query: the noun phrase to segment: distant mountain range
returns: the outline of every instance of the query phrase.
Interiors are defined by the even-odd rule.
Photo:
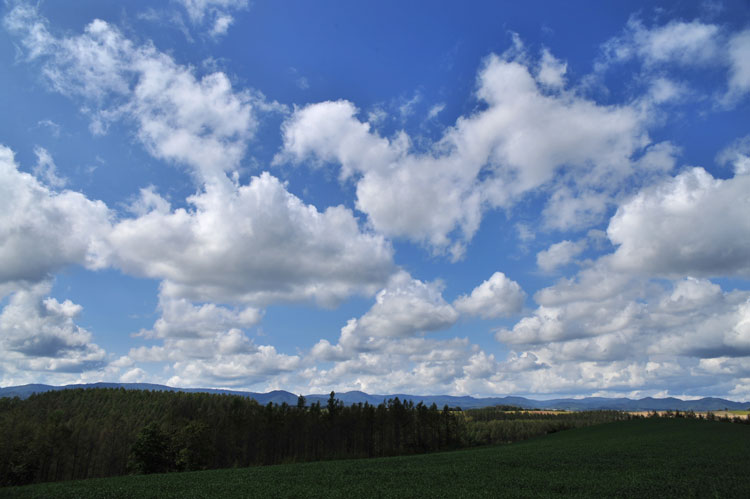
[[[448,406],[466,409],[505,405],[517,406],[524,408],[575,410],[600,410],[605,409],[629,411],[666,410],[695,411],[737,410],[750,408],[750,402],[739,402],[709,397],[696,400],[683,400],[671,397],[667,398],[654,398],[650,397],[639,399],[591,397],[576,399],[537,400],[514,396],[482,398],[466,396],[449,396],[445,395],[425,396],[402,394],[374,395],[358,391],[336,393],[336,398],[347,405],[366,402],[375,405],[397,397],[401,400],[411,400],[416,404],[422,402],[427,405],[434,403],[439,407]],[[277,390],[265,393],[199,388],[176,388],[163,385],[143,383],[95,383],[58,386],[32,384],[0,388],[0,397],[19,397],[23,399],[35,393],[78,388],[120,388],[135,390],[178,391],[237,395],[251,398],[264,405],[270,403],[295,405],[299,396],[289,392]],[[308,404],[316,402],[326,403],[330,394],[311,394],[305,396]]]

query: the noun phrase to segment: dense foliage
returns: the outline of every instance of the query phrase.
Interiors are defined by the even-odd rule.
[[[465,438],[467,444],[472,445],[495,444],[509,443],[559,431],[632,418],[629,414],[619,411],[590,411],[568,412],[544,411],[530,411],[499,406],[477,409],[472,409],[464,412]]]
[[[130,473],[151,473],[181,470],[196,470],[351,457],[372,457],[426,452],[459,447],[463,442],[460,417],[451,411],[393,399],[379,405],[359,404],[346,407],[332,395],[326,405],[314,404],[307,406],[301,397],[297,406],[269,404],[263,407],[251,399],[237,396],[195,393],[114,389],[79,389],[48,392],[25,399],[0,399],[0,484],[7,485],[119,475]]]
[[[124,497],[138,498],[279,497],[339,498],[400,497],[428,498],[449,497],[636,497],[640,498],[687,497],[750,497],[750,426],[683,418],[647,418],[618,422],[563,432],[521,443],[430,454],[365,460],[342,460],[174,474],[159,474],[46,484],[3,489],[2,495],[11,498],[75,498]]]

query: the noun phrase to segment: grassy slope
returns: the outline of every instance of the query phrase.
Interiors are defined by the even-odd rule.
[[[427,455],[367,460],[349,460],[162,475],[135,476],[0,489],[0,497],[182,497],[336,497],[361,499],[367,497],[551,497],[555,496],[612,497],[750,497],[750,426],[725,423],[677,419],[627,421],[563,432],[517,444]]]

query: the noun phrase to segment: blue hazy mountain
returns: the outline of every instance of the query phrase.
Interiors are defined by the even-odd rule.
[[[577,410],[597,410],[604,409],[634,411],[663,410],[699,411],[734,410],[750,408],[750,402],[739,402],[710,397],[694,400],[683,400],[671,397],[667,398],[656,398],[648,397],[640,399],[592,397],[577,399],[568,398],[564,399],[538,400],[515,396],[481,398],[443,395],[425,396],[405,394],[369,394],[359,391],[335,393],[337,398],[347,405],[369,402],[372,406],[397,397],[403,401],[410,400],[415,404],[422,402],[427,405],[435,404],[442,409],[445,405],[467,409],[503,405],[515,406],[525,408]],[[264,405],[270,403],[295,405],[299,396],[280,390],[265,393],[203,388],[178,388],[155,384],[141,383],[93,383],[56,386],[40,384],[32,384],[0,388],[0,397],[13,397],[26,398],[35,393],[78,388],[121,388],[131,390],[179,391],[238,395],[251,398]],[[308,404],[319,402],[324,405],[331,394],[311,394],[305,396]]]

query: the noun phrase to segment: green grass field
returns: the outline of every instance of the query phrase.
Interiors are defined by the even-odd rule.
[[[613,423],[562,432],[515,444],[426,455],[366,460],[347,460],[174,474],[123,477],[0,489],[0,497],[102,498],[109,497],[158,498],[229,497],[334,497],[359,499],[373,497],[582,497],[750,497],[750,425],[682,419],[646,419]]]

